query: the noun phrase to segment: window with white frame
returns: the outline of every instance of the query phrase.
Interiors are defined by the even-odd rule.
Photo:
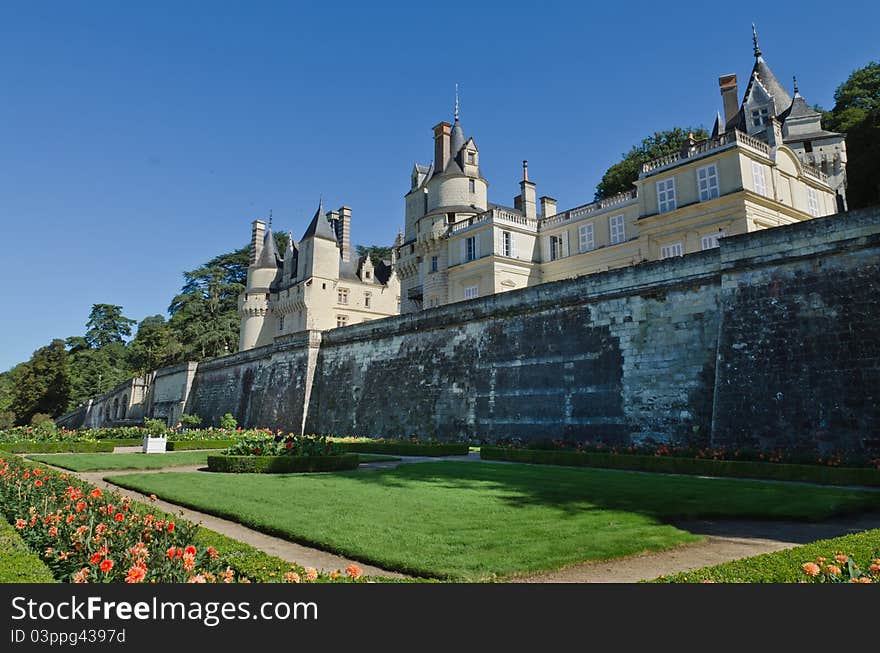
[[[624,242],[626,238],[625,234],[624,215],[618,215],[609,217],[610,239],[611,244],[615,244]]]
[[[709,235],[701,237],[701,244],[702,250],[706,250],[716,248],[720,246],[720,240],[725,235],[723,231],[720,231],[716,234]]]
[[[818,194],[814,188],[808,187],[807,190],[807,196],[809,213],[815,217],[819,217],[820,213]]]
[[[477,249],[476,238],[477,237],[473,236],[465,239],[465,261],[471,261],[477,259]]]
[[[698,168],[697,175],[698,186],[700,201],[707,201],[719,197],[719,187],[717,167],[714,163],[710,165]]]
[[[578,229],[579,241],[579,252],[585,252],[594,249],[595,245],[594,232],[594,226],[591,222],[590,224],[580,225]]]
[[[663,213],[677,209],[676,199],[675,182],[674,177],[670,178],[656,182],[657,197],[658,205],[658,212]]]
[[[479,288],[476,284],[471,286],[464,287],[464,299],[467,300],[477,298],[479,295]]]
[[[337,303],[341,305],[347,305],[349,302],[349,290],[346,288],[339,288],[337,291]]]
[[[513,237],[511,232],[507,231],[502,231],[502,248],[501,254],[506,257],[514,257],[514,252]]]
[[[339,315],[337,316],[336,325],[338,327],[343,327],[347,325],[348,321],[348,317],[344,315]]]
[[[563,249],[563,239],[562,235],[549,236],[550,250],[550,261],[562,258],[564,256]]]
[[[475,180],[471,179],[469,181],[469,192],[471,193],[475,193]]]
[[[682,256],[683,254],[683,247],[681,242],[678,242],[667,245],[661,247],[661,259],[665,259],[673,257]]]
[[[753,160],[752,165],[753,184],[755,192],[763,196],[767,196],[767,187],[764,166]]]
[[[371,293],[369,292],[365,292],[364,299],[364,304],[365,308],[370,308],[371,306]]]

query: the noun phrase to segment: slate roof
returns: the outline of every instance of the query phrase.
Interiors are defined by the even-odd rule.
[[[272,230],[270,226],[266,231],[260,256],[257,261],[255,267],[260,268],[276,268],[280,266],[281,260],[278,254]]]
[[[337,238],[334,230],[324,214],[322,200],[317,210],[302,239],[311,238],[321,238],[337,242]]]

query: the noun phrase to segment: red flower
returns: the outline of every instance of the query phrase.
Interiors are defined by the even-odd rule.
[[[174,522],[169,522],[166,529],[168,533],[172,533],[174,530],[175,526]]]
[[[102,560],[103,556],[101,552],[97,552],[93,554],[92,555],[90,559],[90,565],[94,565],[98,563]]]
[[[79,501],[75,506],[76,512],[81,512],[87,508],[87,504],[84,502]]]
[[[141,565],[134,565],[129,569],[125,579],[125,583],[140,583],[144,578],[146,574],[146,569]]]
[[[101,490],[99,488],[95,488],[90,492],[90,496],[95,499],[99,498],[102,494]]]
[[[34,482],[34,486],[40,488],[38,487],[42,487],[43,483],[41,480],[37,480]]]
[[[118,522],[120,522],[124,521],[125,518],[123,514],[122,513],[118,513],[114,516],[114,520]]]
[[[292,441],[288,441],[285,446],[286,446],[287,449],[291,449],[293,447],[293,443]]]
[[[193,545],[189,545],[185,547],[184,552],[186,555],[190,555],[194,556],[196,553],[196,549]]]
[[[256,447],[255,447],[252,452],[255,455],[259,455],[260,453],[260,449]]]
[[[214,547],[210,546],[206,549],[208,554],[211,559],[216,559],[220,556],[219,555],[217,551]]]
[[[100,564],[100,571],[107,573],[111,571],[114,565],[114,563],[111,559],[107,558]]]
[[[176,554],[176,548],[172,546],[166,552],[166,554],[169,560],[173,560]]]

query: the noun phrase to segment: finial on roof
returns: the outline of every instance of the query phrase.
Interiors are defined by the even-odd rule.
[[[528,181],[528,164],[527,160],[523,160],[523,181]]]
[[[797,81],[796,75],[793,75],[793,87],[794,93],[795,95],[799,94],[798,82]]]
[[[459,121],[460,113],[460,108],[458,88],[458,82],[455,85],[455,100],[454,119],[457,123]]]
[[[753,40],[754,50],[754,56],[757,58],[761,57],[762,54],[759,46],[757,33],[755,23],[752,23]]]
[[[272,225],[273,215],[271,207],[269,210],[269,229],[271,229]]]

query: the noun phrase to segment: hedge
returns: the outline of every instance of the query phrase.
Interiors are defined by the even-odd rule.
[[[336,442],[335,444],[344,450],[349,452],[387,454],[411,456],[432,456],[468,455],[470,445],[455,443],[416,443],[405,441],[376,441],[374,442]]]
[[[237,440],[197,440],[175,441],[168,440],[166,446],[166,451],[200,450],[205,449],[224,449],[234,444]]]
[[[142,446],[143,438],[107,438],[105,439],[99,439],[100,442],[110,443],[117,447],[121,447]]]
[[[667,456],[655,456],[550,450],[520,449],[502,447],[482,446],[480,453],[481,459],[556,465],[596,467],[651,472],[747,478],[766,480],[793,481],[833,485],[880,486],[880,470],[873,468],[851,468],[796,464],[687,458]]]
[[[0,450],[12,453],[24,454],[33,453],[93,453],[97,452],[112,453],[114,449],[113,443],[99,441],[97,442],[30,442],[8,443],[0,444]]]
[[[32,552],[18,534],[12,525],[0,517],[0,583],[55,583],[51,570],[43,562],[37,554]]]
[[[241,473],[277,473],[320,472],[356,469],[360,462],[359,455],[350,453],[341,455],[319,456],[243,456],[209,455],[207,459],[209,470],[216,472]]]
[[[819,555],[830,560],[839,552],[846,554],[865,572],[880,550],[880,530],[868,530],[831,539],[820,540],[790,549],[749,557],[695,570],[658,578],[653,582],[682,583],[699,583],[709,580],[721,583],[795,583],[806,579],[801,569],[801,565],[807,562],[814,562]]]

